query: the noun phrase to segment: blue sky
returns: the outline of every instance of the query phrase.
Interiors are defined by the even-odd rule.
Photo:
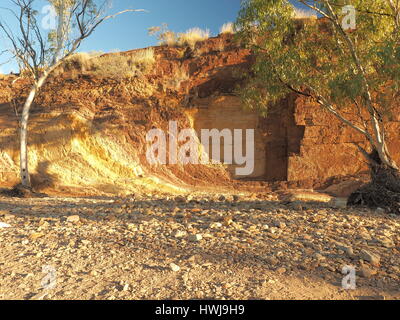
[[[99,51],[108,52],[114,50],[119,50],[123,51],[128,50],[156,45],[158,41],[154,36],[149,36],[147,32],[148,27],[159,26],[163,23],[167,23],[170,30],[177,32],[182,32],[193,27],[199,27],[203,29],[209,29],[213,35],[217,35],[220,27],[225,23],[231,21],[235,21],[240,7],[240,0],[113,0],[113,6],[109,13],[117,12],[126,9],[145,9],[149,12],[126,13],[101,25],[92,36],[84,41],[79,51]],[[0,66],[2,73],[7,73],[16,68],[14,64]],[[4,11],[0,11],[1,17],[10,23],[10,18]],[[42,6],[46,4],[46,1],[38,0],[39,12]],[[5,44],[4,40],[0,40],[0,51]],[[1,0],[3,7],[10,0]]]
[[[109,12],[114,13],[126,9],[145,9],[149,12],[126,13],[115,18],[107,21],[97,29],[95,33],[89,38],[84,41],[79,51],[100,51],[107,52],[115,50],[123,51],[156,45],[158,41],[155,37],[148,35],[148,28],[154,26],[159,26],[163,23],[167,23],[171,31],[178,32],[183,32],[192,27],[199,27],[203,29],[209,29],[213,35],[217,35],[221,26],[226,22],[235,21],[240,7],[240,0],[112,0],[113,6]],[[1,64],[5,59],[0,56],[0,72],[7,73],[11,71],[17,71],[16,63]],[[0,17],[13,27],[12,20],[9,14],[5,11],[0,9]],[[42,8],[49,3],[45,0],[36,0],[37,8],[41,15],[39,19],[46,16],[40,12]],[[1,6],[6,7],[12,0],[1,0]],[[6,44],[4,40],[0,38],[0,53]]]

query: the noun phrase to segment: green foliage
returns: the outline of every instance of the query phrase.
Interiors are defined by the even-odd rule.
[[[244,0],[237,22],[237,29],[241,30],[239,35],[242,41],[255,52],[257,58],[253,70],[254,76],[241,93],[245,104],[253,108],[260,108],[264,113],[268,111],[268,106],[285,96],[293,89],[322,96],[338,110],[357,102],[364,105],[366,92],[365,79],[371,91],[376,93],[385,90],[385,96],[393,96],[400,86],[400,42],[399,29],[388,0],[352,0],[345,4],[352,4],[357,9],[356,22],[356,30],[342,32],[331,22],[335,20],[341,23],[343,16],[343,0],[306,1],[328,15],[333,19],[295,19],[295,9],[288,0]],[[380,99],[382,95],[377,94],[372,96],[375,107],[383,113],[387,108],[387,100]],[[353,47],[365,74],[360,73],[352,51]],[[333,12],[328,11],[327,2],[333,8]],[[348,45],[346,37],[352,42],[353,46]],[[305,1],[291,1],[298,4]]]

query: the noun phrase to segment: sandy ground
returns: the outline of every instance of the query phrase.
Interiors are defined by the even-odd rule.
[[[400,217],[360,208],[333,209],[318,203],[280,202],[273,194],[261,199],[243,196],[233,199],[231,195],[209,194],[195,194],[188,197],[154,197],[138,196],[134,198],[42,198],[34,199],[0,198],[0,263],[0,299],[239,299],[400,299]],[[356,273],[355,280],[356,290],[342,289],[343,266],[353,266]]]

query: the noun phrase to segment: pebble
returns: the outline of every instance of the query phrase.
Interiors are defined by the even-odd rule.
[[[133,232],[138,231],[138,229],[137,225],[131,223],[127,225],[128,230],[133,231]]]
[[[274,222],[273,220],[273,225],[278,228],[282,229],[286,227],[286,224],[281,221],[277,220],[275,220]]]
[[[186,197],[182,196],[179,196],[175,198],[175,201],[179,203],[185,203],[187,201]]]
[[[279,261],[276,257],[270,256],[271,257],[266,257],[265,260],[267,263],[273,266],[277,265],[279,262]]]
[[[67,222],[74,223],[76,223],[80,221],[80,219],[79,215],[74,215],[67,217]]]
[[[296,201],[294,202],[293,202],[288,205],[290,209],[291,208],[293,210],[297,211],[301,211],[303,210],[303,206],[301,202]]]
[[[170,267],[173,272],[176,272],[180,271],[181,268],[177,265],[173,263],[170,263]]]
[[[386,212],[386,210],[382,208],[379,207],[374,211],[378,214],[385,214]]]
[[[173,237],[178,238],[182,238],[186,236],[187,234],[187,232],[185,231],[180,230],[176,230],[173,234]]]
[[[189,237],[189,241],[196,242],[198,242],[202,240],[203,238],[201,234],[193,234],[195,235],[190,235]]]
[[[279,268],[275,271],[280,274],[282,274],[286,272],[288,270],[286,268],[282,267]]]
[[[32,233],[29,237],[31,240],[35,240],[44,236],[44,234],[39,232],[35,233]]]
[[[380,257],[376,254],[374,254],[364,249],[360,252],[360,257],[361,259],[371,263],[371,265],[375,266],[379,266],[380,261]]]
[[[236,195],[233,195],[233,201],[237,202],[238,201],[240,200],[240,196]]]
[[[211,223],[210,226],[211,229],[217,228],[221,228],[222,227],[222,223],[218,222],[213,222],[215,223]]]
[[[342,244],[337,244],[336,246],[338,250],[341,250],[345,252],[348,256],[352,257],[354,256],[354,252],[352,247],[350,246],[349,246]]]
[[[378,239],[378,241],[383,247],[388,248],[393,248],[394,246],[394,245],[393,241],[387,238],[381,238],[383,239]]]
[[[366,265],[362,265],[359,272],[360,276],[365,278],[369,278],[376,274],[376,272],[377,271],[373,270],[367,266]]]

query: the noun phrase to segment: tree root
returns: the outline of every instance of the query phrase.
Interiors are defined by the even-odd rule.
[[[362,187],[356,191],[349,197],[348,202],[349,205],[360,205],[367,206],[373,208],[377,208],[379,207],[391,213],[396,214],[400,214],[400,193],[394,192],[390,190],[379,184],[371,183]]]
[[[36,192],[30,187],[23,186],[22,184],[17,184],[11,189],[1,189],[0,193],[8,197],[27,198],[34,198],[43,197],[47,195],[45,194]]]

